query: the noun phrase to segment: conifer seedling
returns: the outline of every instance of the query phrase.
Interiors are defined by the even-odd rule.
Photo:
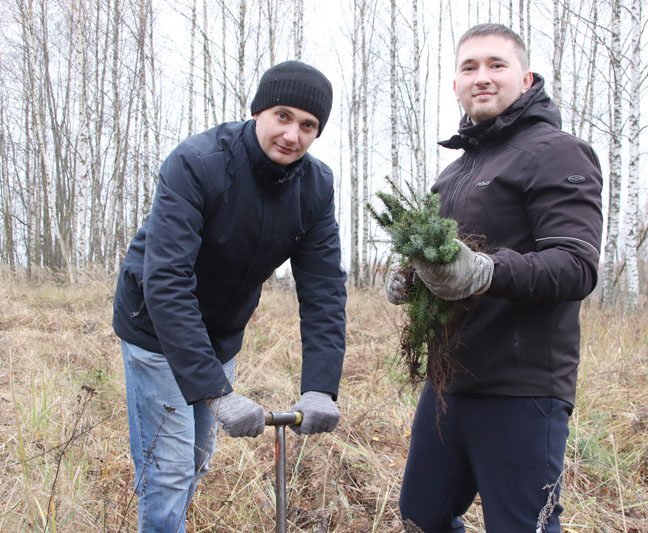
[[[436,390],[439,408],[436,421],[446,407],[444,398],[455,366],[452,355],[454,339],[453,331],[459,318],[466,307],[466,302],[453,302],[442,300],[432,294],[415,274],[411,259],[418,258],[434,264],[447,264],[453,261],[459,253],[457,224],[454,220],[440,216],[440,196],[436,193],[427,193],[418,197],[408,185],[409,194],[405,194],[387,177],[393,192],[379,192],[375,195],[384,203],[385,211],[380,213],[368,204],[369,210],[373,217],[391,238],[393,250],[399,254],[401,263],[409,273],[409,298],[405,306],[406,320],[401,334],[400,349],[408,367],[410,381],[415,383],[428,379]]]

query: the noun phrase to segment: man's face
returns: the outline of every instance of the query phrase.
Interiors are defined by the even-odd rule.
[[[454,91],[465,112],[475,124],[486,121],[499,115],[529,89],[533,80],[532,71],[524,71],[514,41],[497,35],[470,38],[461,45],[457,53],[457,67],[454,83]]]
[[[300,159],[307,151],[317,136],[319,123],[318,119],[313,115],[298,108],[281,105],[266,109],[253,115],[256,122],[256,131],[259,143],[266,155],[274,162],[280,165],[286,166]]]

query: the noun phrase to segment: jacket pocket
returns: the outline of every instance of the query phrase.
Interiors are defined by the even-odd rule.
[[[525,303],[518,306],[514,314],[513,348],[516,361],[530,365],[537,369],[548,370],[550,366],[551,348],[551,331],[549,326],[551,310],[542,304],[532,303]]]
[[[136,274],[124,271],[122,281],[119,291],[120,306],[133,328],[154,337],[157,336],[145,303],[142,285],[142,282],[137,280]]]

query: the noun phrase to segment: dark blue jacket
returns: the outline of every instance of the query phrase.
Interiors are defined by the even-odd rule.
[[[597,156],[587,143],[561,130],[561,115],[545,92],[543,79],[536,74],[532,88],[500,115],[488,122],[474,126],[464,117],[458,134],[441,145],[464,150],[464,154],[442,172],[433,188],[442,196],[441,215],[457,219],[462,236],[483,237],[481,245],[494,261],[494,272],[489,291],[477,298],[459,328],[456,355],[459,367],[451,385],[451,392],[489,395],[557,397],[573,404],[575,397],[580,337],[579,312],[581,302],[596,286],[602,227],[601,195],[602,177]]]
[[[262,284],[285,260],[290,259],[298,297],[302,343],[302,392],[312,390],[327,392],[337,397],[345,345],[345,274],[340,265],[340,242],[334,207],[333,177],[330,168],[308,154],[288,168],[275,165],[260,149],[253,120],[243,123],[226,123],[181,142],[163,163],[150,216],[131,242],[120,273],[115,296],[113,326],[118,337],[146,349],[165,354],[187,404],[232,392],[221,365],[239,352],[245,328],[259,301]]]

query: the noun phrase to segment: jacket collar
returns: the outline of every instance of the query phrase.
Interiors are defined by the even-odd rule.
[[[297,161],[289,165],[285,166],[277,164],[270,159],[261,148],[256,133],[256,121],[252,119],[244,123],[243,136],[243,142],[252,166],[253,174],[257,182],[265,189],[271,189],[293,180],[298,174],[302,167],[303,157]]]
[[[510,106],[499,115],[488,121],[474,125],[468,116],[464,115],[460,121],[458,134],[445,141],[438,142],[441,146],[454,149],[471,149],[490,142],[497,142],[513,134],[521,123],[529,121],[543,121],[560,128],[562,124],[560,113],[544,89],[544,79],[538,74],[533,73],[534,78],[531,88]]]

